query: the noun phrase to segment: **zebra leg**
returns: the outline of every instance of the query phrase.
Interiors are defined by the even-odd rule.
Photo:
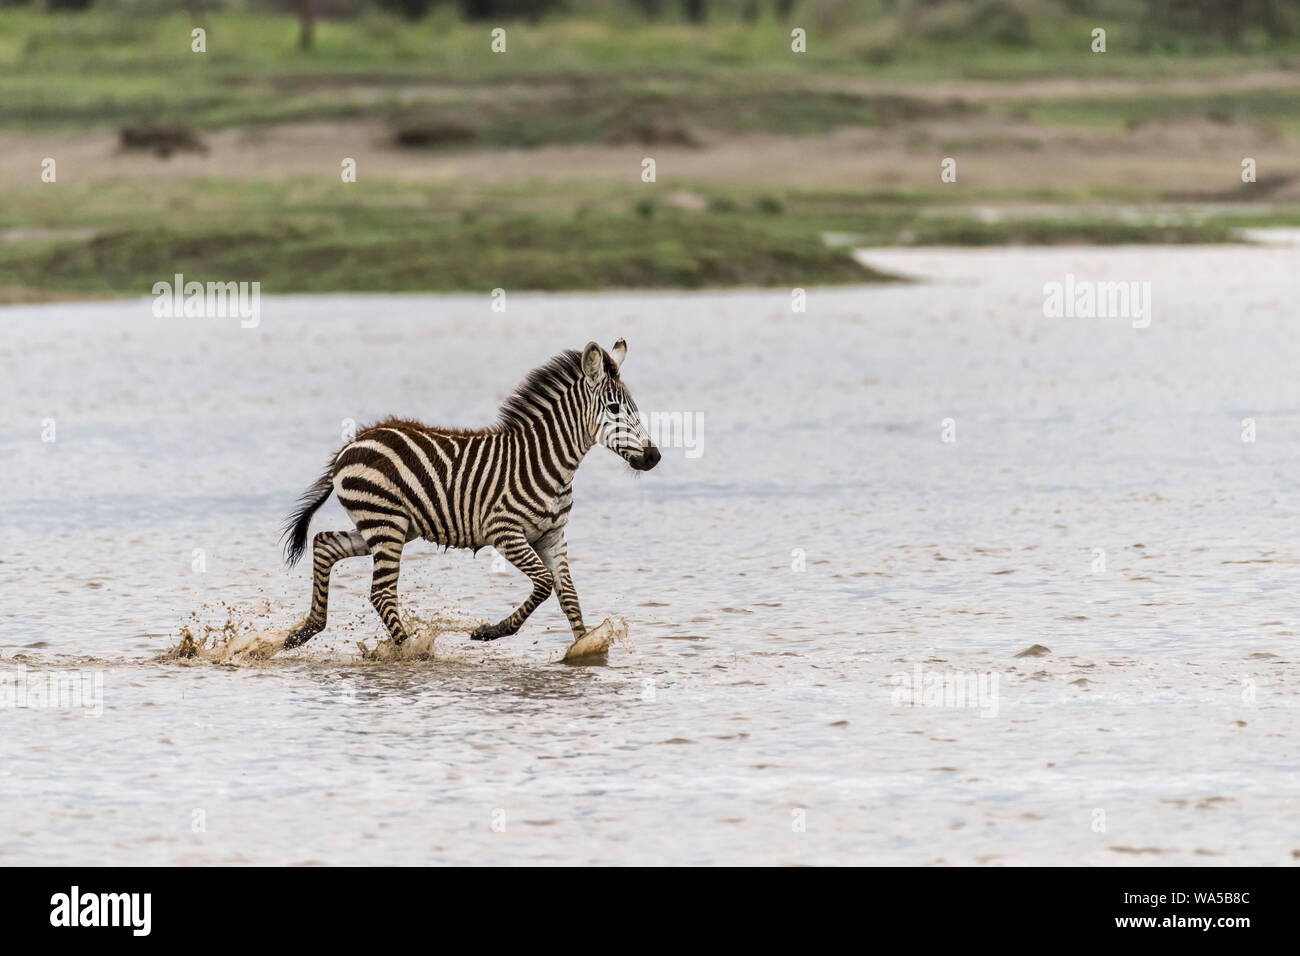
[[[400,620],[397,598],[397,583],[400,571],[400,562],[403,543],[385,539],[372,548],[374,564],[370,600],[389,632],[394,644],[401,645],[408,636]]]
[[[535,608],[549,596],[553,588],[553,579],[551,573],[521,532],[510,532],[500,536],[492,542],[497,551],[528,577],[533,582],[533,589],[528,598],[508,617],[494,625],[482,625],[470,634],[472,640],[493,640],[516,633]]]
[[[547,534],[538,545],[537,552],[551,574],[553,579],[558,599],[572,630],[575,640],[583,636],[586,632],[577,595],[571,579],[567,557],[567,541],[561,529]]]
[[[328,595],[331,570],[335,563],[343,558],[367,555],[368,551],[364,538],[357,532],[320,532],[315,536],[313,544],[313,591],[310,611],[305,621],[286,636],[285,649],[301,646],[326,627]]]

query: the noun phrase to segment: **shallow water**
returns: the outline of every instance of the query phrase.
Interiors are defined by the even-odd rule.
[[[1275,248],[885,251],[868,256],[878,266],[929,278],[914,285],[809,291],[807,314],[792,314],[789,290],[708,294],[510,295],[503,315],[485,297],[264,297],[257,329],[227,319],[154,319],[147,301],[2,309],[0,442],[6,500],[0,568],[0,701],[55,678],[85,678],[85,694],[0,710],[0,861],[7,863],[1291,863],[1300,852],[1295,646],[1300,545],[1300,406],[1295,387],[1300,250]],[[383,630],[365,600],[369,562],[354,559],[335,570],[329,628],[303,649],[237,665],[167,658],[183,633],[280,634],[306,613],[309,569],[279,564],[278,525],[339,443],[344,423],[398,414],[447,425],[484,424],[523,373],[561,349],[624,336],[631,346],[624,372],[642,409],[685,413],[703,425],[696,451],[668,447],[659,469],[640,476],[598,448],[579,471],[569,547],[587,623],[625,616],[631,633],[600,664],[559,664],[570,633],[553,599],[511,640],[472,644],[462,628],[504,616],[528,591],[524,579],[479,555],[409,545],[400,582],[405,616],[436,648],[431,661],[362,661],[356,641],[373,647]],[[1043,317],[1043,284],[1064,277],[1150,281],[1153,321]],[[925,694],[943,678],[972,682],[974,701]],[[331,500],[314,527],[342,527],[346,517]]]

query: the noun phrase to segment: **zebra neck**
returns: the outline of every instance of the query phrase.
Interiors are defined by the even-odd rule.
[[[582,426],[580,418],[564,403],[557,403],[532,420],[524,430],[530,434],[523,435],[521,465],[532,474],[532,480],[543,487],[539,489],[556,495],[569,487],[581,462],[594,443]],[[524,458],[531,459],[532,468],[525,464]]]

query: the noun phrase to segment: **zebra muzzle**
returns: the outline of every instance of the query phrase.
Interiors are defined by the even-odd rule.
[[[629,459],[631,466],[638,471],[647,471],[652,469],[658,464],[661,459],[661,454],[655,445],[648,445],[637,458]]]

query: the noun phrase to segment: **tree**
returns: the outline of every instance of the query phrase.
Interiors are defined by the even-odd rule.
[[[299,48],[305,51],[312,48],[314,40],[315,14],[315,0],[296,0],[300,21]]]

